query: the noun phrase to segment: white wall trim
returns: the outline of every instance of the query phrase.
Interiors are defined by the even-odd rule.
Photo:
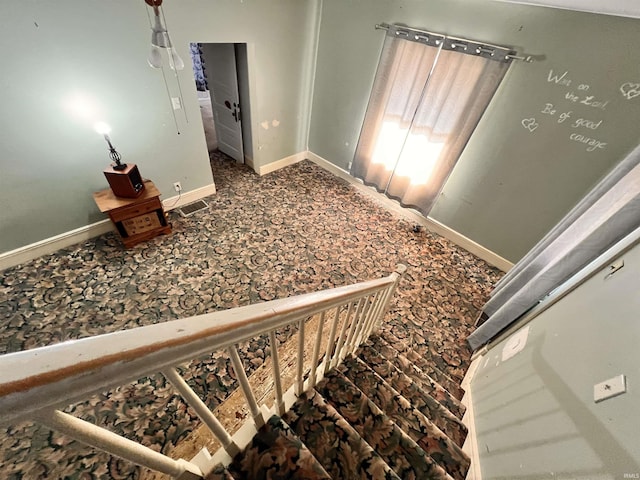
[[[299,162],[307,158],[307,151],[303,151],[290,156],[259,167],[258,174],[262,176],[285,167]]]
[[[483,357],[477,357],[471,364],[462,382],[461,387],[465,390],[465,394],[462,400],[463,404],[466,408],[465,414],[462,421],[467,428],[468,433],[462,448],[470,459],[471,463],[465,480],[481,480],[482,476],[479,456],[475,423],[475,419],[471,389],[471,383]]]
[[[114,229],[113,225],[108,218],[98,222],[88,225],[6,252],[0,254],[0,271],[32,260],[45,255],[53,253],[63,248],[82,242],[86,241],[92,238],[109,232]],[[211,184],[183,194],[178,202],[178,196],[167,199],[162,202],[166,210],[171,210],[216,193],[215,185]]]
[[[181,196],[173,196],[162,201],[165,211],[170,211],[187,204],[192,203],[205,197],[216,193],[215,183],[210,184],[182,194]]]
[[[634,18],[640,18],[640,6],[636,0],[496,0],[505,3],[514,3],[545,7],[579,11],[593,13],[627,17]]]
[[[98,222],[75,229],[19,248],[0,254],[0,270],[2,270],[27,262],[44,255],[50,254],[58,250],[103,234],[112,231],[114,227],[110,220],[106,219]]]
[[[409,221],[422,225],[429,230],[446,238],[457,245],[505,272],[513,267],[513,263],[493,252],[456,231],[429,217],[426,217],[417,211],[412,209],[401,207],[399,203],[380,194],[373,188],[367,186],[344,170],[336,166],[327,160],[311,152],[307,152],[307,158],[319,166],[352,184],[360,191],[367,195],[377,203],[389,210],[404,217]]]

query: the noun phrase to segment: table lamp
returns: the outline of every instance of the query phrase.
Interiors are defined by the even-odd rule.
[[[121,162],[121,156],[114,147],[109,136],[111,129],[109,125],[103,122],[99,122],[94,127],[97,132],[104,136],[109,148],[109,156],[113,163],[104,170],[104,174],[115,196],[129,198],[135,198],[139,196],[144,189],[144,184],[136,164],[127,164]]]

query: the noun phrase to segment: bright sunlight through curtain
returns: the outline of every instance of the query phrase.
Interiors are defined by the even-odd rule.
[[[507,70],[510,63],[469,54],[446,48],[448,44],[444,37],[434,46],[402,39],[391,27],[385,40],[362,130],[351,169],[351,174],[407,207],[415,208],[427,216],[473,131]]]

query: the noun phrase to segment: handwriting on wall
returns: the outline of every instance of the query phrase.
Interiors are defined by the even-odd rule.
[[[542,103],[539,111],[530,117],[522,119],[521,124],[529,133],[533,133],[540,127],[540,122],[547,123],[551,122],[567,131],[567,140],[582,145],[587,152],[592,152],[605,149],[609,143],[600,134],[599,129],[604,125],[604,121],[600,115],[610,107],[610,99],[602,97],[592,92],[589,83],[576,83],[571,79],[569,71],[557,72],[552,69],[548,72],[546,81],[562,89],[563,95],[556,101]],[[629,101],[640,96],[640,83],[626,82],[619,87],[619,91],[623,98]]]

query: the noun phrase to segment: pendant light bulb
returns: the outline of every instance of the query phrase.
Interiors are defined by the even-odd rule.
[[[162,59],[161,50],[158,46],[152,45],[148,58],[148,62],[151,67],[156,68],[162,68]]]
[[[168,48],[171,59],[170,65],[172,69],[179,70],[183,70],[185,65],[184,66],[184,62],[175,49],[175,48],[172,47]]]

